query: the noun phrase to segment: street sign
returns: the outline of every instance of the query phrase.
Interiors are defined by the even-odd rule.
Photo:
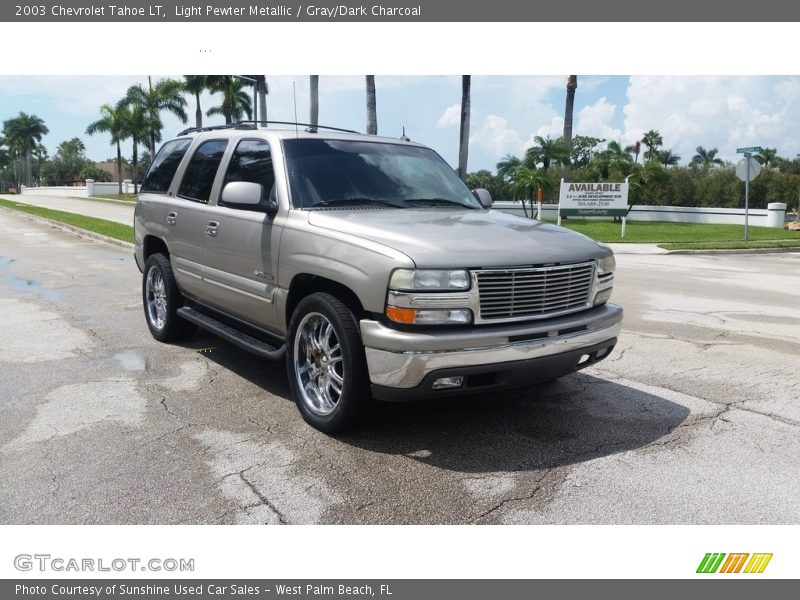
[[[758,146],[754,146],[756,147],[751,147],[737,148],[736,152],[740,154],[747,153],[759,153],[763,151],[762,147]]]
[[[735,173],[740,180],[744,182],[751,181],[759,175],[762,169],[762,165],[753,157],[740,159],[735,168]],[[749,177],[748,174],[748,161],[749,163]]]

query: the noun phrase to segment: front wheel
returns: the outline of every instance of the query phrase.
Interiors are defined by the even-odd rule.
[[[314,293],[301,301],[293,313],[290,324],[286,357],[291,392],[303,417],[310,425],[324,432],[332,433],[352,427],[362,419],[371,400],[363,349],[356,319],[348,307],[332,295],[324,293]]]
[[[152,254],[147,260],[145,265],[142,289],[144,310],[148,328],[155,339],[164,342],[176,341],[190,336],[195,331],[195,325],[177,316],[177,309],[183,305],[183,298],[179,290],[173,274],[169,258],[165,254]]]

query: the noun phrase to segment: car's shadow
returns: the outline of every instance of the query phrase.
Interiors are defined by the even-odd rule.
[[[429,465],[453,471],[480,473],[545,469],[587,461],[596,458],[644,447],[667,436],[688,417],[689,409],[659,396],[584,373],[578,372],[551,383],[489,395],[456,397],[409,403],[377,403],[366,422],[356,431],[336,436],[338,442],[376,453],[405,456]],[[291,402],[283,363],[266,363],[208,334],[199,333],[186,347],[198,349],[206,345],[216,347],[206,355],[211,360],[268,391]]]

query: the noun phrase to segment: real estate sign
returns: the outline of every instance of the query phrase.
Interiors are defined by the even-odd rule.
[[[560,190],[559,210],[561,216],[625,216],[629,212],[628,199],[629,183],[588,183],[562,182]]]

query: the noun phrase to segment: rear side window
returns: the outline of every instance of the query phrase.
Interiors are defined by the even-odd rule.
[[[183,157],[191,143],[191,139],[177,139],[166,143],[161,148],[156,155],[141,186],[141,192],[160,193],[166,193],[171,183],[177,169]]]
[[[227,140],[211,140],[202,143],[197,149],[188,165],[178,192],[179,196],[191,200],[204,203],[208,202],[215,177],[227,145]]]
[[[230,182],[243,181],[261,184],[264,192],[261,204],[256,207],[247,207],[251,210],[264,210],[273,190],[275,179],[270,149],[268,143],[263,140],[243,140],[237,146],[231,158],[223,185]]]

